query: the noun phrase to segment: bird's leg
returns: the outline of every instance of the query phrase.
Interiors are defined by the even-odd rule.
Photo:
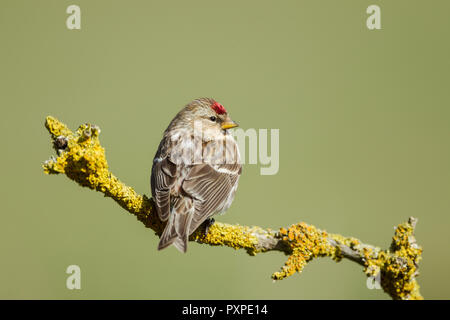
[[[207,235],[210,227],[215,223],[215,219],[213,218],[207,218],[204,222],[203,224],[205,225],[205,236]]]

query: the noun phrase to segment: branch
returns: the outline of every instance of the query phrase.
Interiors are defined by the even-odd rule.
[[[271,274],[274,281],[283,279],[297,272],[301,272],[308,262],[317,257],[329,256],[336,261],[347,259],[355,262],[362,266],[365,274],[373,279],[380,279],[380,286],[394,299],[422,299],[416,279],[418,275],[418,263],[421,258],[422,248],[418,246],[414,237],[414,230],[417,222],[416,218],[411,217],[407,222],[397,226],[389,249],[385,250],[363,243],[357,239],[329,233],[302,222],[276,231],[255,226],[251,227],[215,222],[206,234],[203,226],[190,236],[190,240],[213,246],[226,246],[236,249],[244,249],[250,255],[271,251],[280,251],[289,257],[280,271]],[[82,124],[75,133],[68,129],[66,125],[49,115],[46,119],[45,125],[50,133],[57,156],[45,161],[43,165],[46,174],[64,174],[70,179],[85,187],[96,190],[111,198],[159,236],[163,231],[164,223],[160,221],[154,209],[152,199],[136,193],[133,189],[122,182],[109,171],[104,149],[100,144],[99,138],[100,130],[96,125]]]

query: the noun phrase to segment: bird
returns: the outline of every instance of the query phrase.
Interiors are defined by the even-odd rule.
[[[151,188],[152,196],[159,219],[166,223],[158,244],[158,251],[173,245],[181,252],[186,253],[189,236],[205,222],[205,234],[214,222],[213,216],[217,214],[223,214],[231,205],[234,199],[242,169],[238,145],[229,130],[238,126],[236,122],[232,120],[224,106],[212,98],[200,98],[192,101],[183,107],[172,120],[165,131],[153,160],[151,175]]]

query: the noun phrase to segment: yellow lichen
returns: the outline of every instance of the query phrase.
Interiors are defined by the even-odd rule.
[[[70,130],[63,124],[53,117],[47,117],[46,126],[51,134],[54,141],[58,138],[62,137],[68,141],[62,150],[58,150],[59,156],[55,159],[51,159],[46,161],[43,166],[45,174],[55,174],[62,173],[82,186],[102,192],[105,196],[113,198],[118,204],[131,213],[135,215],[148,227],[150,227],[158,233],[162,230],[162,224],[156,217],[152,217],[152,206],[151,201],[147,197],[138,195],[131,187],[127,186],[110,172],[107,163],[104,148],[100,145],[99,136],[100,130],[95,126],[88,124],[81,125],[75,133]]]
[[[289,244],[291,253],[281,271],[273,273],[272,278],[276,280],[281,280],[297,272],[301,272],[308,262],[316,257],[325,256],[330,256],[338,262],[343,256],[340,246],[331,246],[328,240],[332,239],[341,245],[348,247],[361,259],[366,276],[381,279],[380,284],[383,289],[395,299],[422,299],[419,290],[419,286],[415,278],[418,274],[417,265],[421,258],[422,249],[416,244],[414,236],[414,226],[409,222],[397,226],[390,250],[385,251],[375,247],[364,245],[357,239],[336,234],[328,234],[304,223],[293,225],[287,229],[280,227],[279,236]]]
[[[72,135],[73,134],[71,130],[67,128],[67,126],[55,118],[50,116],[48,116],[45,121],[45,125],[48,130],[53,137],[57,137],[62,135],[67,137]]]
[[[232,225],[215,222],[209,229],[207,234],[204,233],[203,230],[199,230],[192,235],[190,239],[216,246],[227,246],[231,247],[235,249],[246,249],[250,251],[254,251],[257,243],[257,239],[255,233],[257,227],[251,228],[246,226]]]
[[[379,271],[382,288],[395,299],[423,299],[419,292],[419,286],[415,278],[418,276],[418,264],[421,258],[422,248],[416,244],[414,236],[414,227],[411,222],[399,224],[396,229],[389,252],[381,252],[377,258],[369,258],[370,254],[367,256],[365,272],[373,276],[377,276]]]
[[[296,272],[301,272],[306,265],[308,261],[316,257],[325,256],[330,256],[335,257],[336,249],[327,241],[327,233],[304,223],[301,223],[290,226],[287,230],[282,227],[279,232],[283,240],[287,242],[290,248],[291,253],[281,271],[273,273],[272,278],[275,280],[280,280],[292,275]]]

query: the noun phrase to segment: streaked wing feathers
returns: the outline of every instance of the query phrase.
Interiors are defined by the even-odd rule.
[[[172,163],[167,157],[161,161],[154,163],[152,170],[151,182],[154,200],[155,200],[157,210],[159,217],[162,221],[166,221],[168,219],[170,211],[170,202],[171,204],[170,195],[171,189],[176,181],[177,169],[176,165]]]
[[[193,216],[189,231],[189,235],[193,232],[208,218],[214,213],[222,211],[225,207],[229,199],[230,195],[238,180],[241,169],[241,164],[233,164],[221,165],[216,169],[208,164],[200,164],[192,167],[182,185],[183,190],[194,199],[195,214]]]

